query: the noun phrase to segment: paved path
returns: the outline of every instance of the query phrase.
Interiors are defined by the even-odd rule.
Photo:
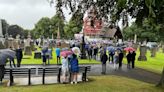
[[[127,69],[126,65],[123,65],[122,69],[118,70],[115,71],[113,67],[113,64],[107,64],[107,71],[106,75],[114,75],[126,77],[134,79],[145,82],[155,84],[157,84],[161,77],[160,74],[158,74],[144,70],[139,68],[131,69]],[[99,64],[90,64],[91,68],[91,73],[90,71],[89,76],[100,76],[101,74],[101,65]],[[56,65],[49,65],[45,66],[39,65],[23,65],[20,67],[25,68],[31,68],[36,67],[34,68],[39,67],[37,68],[42,67],[59,67]],[[7,67],[9,67],[8,65]]]

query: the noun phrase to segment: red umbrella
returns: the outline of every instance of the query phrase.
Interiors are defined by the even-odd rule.
[[[130,51],[135,51],[135,49],[131,47],[128,47],[124,48],[124,50],[129,52]]]
[[[65,57],[72,54],[74,53],[71,51],[62,51],[61,54],[61,56]]]

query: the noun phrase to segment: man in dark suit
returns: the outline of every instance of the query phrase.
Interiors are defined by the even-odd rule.
[[[104,52],[101,58],[102,66],[102,74],[106,74],[106,63],[108,59],[108,57],[105,52]]]
[[[119,51],[119,68],[123,67],[122,66],[122,62],[124,55],[122,51]]]
[[[136,54],[135,51],[133,51],[131,56],[132,68],[135,68],[135,58]]]
[[[17,50],[16,48],[16,53],[17,63],[17,67],[20,67],[23,55],[22,50],[23,49],[19,48]]]

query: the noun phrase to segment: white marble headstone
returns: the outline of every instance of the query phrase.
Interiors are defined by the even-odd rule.
[[[3,38],[2,27],[2,20],[0,18],[0,38]]]

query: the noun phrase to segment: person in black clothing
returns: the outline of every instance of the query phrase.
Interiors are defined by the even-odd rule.
[[[93,51],[95,52],[93,54],[94,56],[95,61],[97,59],[98,47],[94,47]]]
[[[17,67],[20,67],[23,55],[22,50],[23,49],[19,48],[17,50],[16,48],[16,53],[17,63]]]
[[[102,68],[102,74],[106,74],[106,63],[108,59],[108,58],[105,52],[104,53],[101,58]]]
[[[113,63],[114,57],[113,59],[114,55],[114,52],[109,52],[109,62],[111,62]],[[112,61],[110,61],[110,60],[111,60]]]
[[[0,65],[0,84],[1,84],[4,77],[5,67],[5,65]]]
[[[131,60],[132,64],[132,68],[135,68],[135,58],[136,54],[134,50],[132,53]]]
[[[130,51],[127,56],[127,62],[128,60],[127,68],[131,69],[130,68],[130,64],[132,63],[132,68],[136,67],[135,66],[135,58],[136,54],[135,51]]]
[[[127,57],[127,68],[130,69],[130,65],[132,54],[133,53],[129,52],[126,57]]]
[[[92,47],[90,47],[88,51],[89,60],[93,59],[92,58]]]
[[[119,54],[119,68],[123,67],[122,66],[122,61],[124,56],[122,51],[120,49]]]

